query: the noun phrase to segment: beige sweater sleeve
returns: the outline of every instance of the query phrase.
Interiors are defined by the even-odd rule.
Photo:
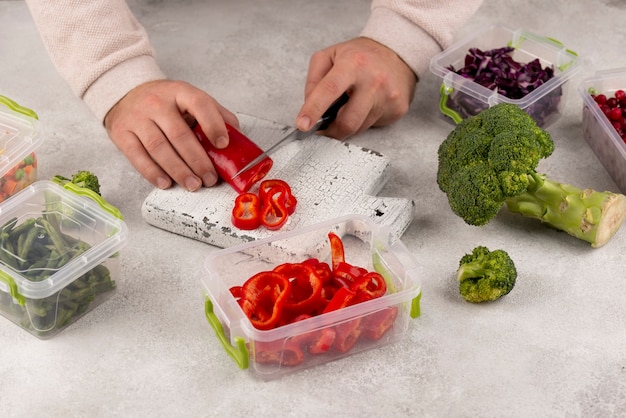
[[[157,63],[146,32],[123,0],[25,0],[29,8],[53,63],[77,96],[83,100],[99,120],[103,121],[110,108],[133,88],[145,82],[165,78]],[[456,30],[473,14],[480,4],[480,0],[373,0],[371,14],[362,34],[392,48],[420,77],[428,67],[430,58],[450,43]]]
[[[481,4],[482,0],[372,0],[371,14],[361,35],[373,39],[395,51],[410,67],[418,77],[422,77],[424,73],[428,69],[431,58],[444,49],[453,41],[456,31],[472,16]]]
[[[154,59],[154,53],[144,29],[135,18],[124,0],[26,0],[31,13],[52,61],[62,76],[68,83],[76,95],[82,99],[101,122],[111,107],[133,88],[144,82],[166,78]]]

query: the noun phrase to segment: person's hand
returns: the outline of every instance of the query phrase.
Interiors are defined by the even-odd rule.
[[[343,92],[348,92],[351,100],[341,108],[337,118],[323,134],[340,140],[373,126],[383,126],[399,120],[408,110],[414,94],[417,77],[404,61],[390,49],[368,38],[360,37],[327,48],[312,55],[309,66],[305,89],[305,101],[296,119],[296,126],[301,130],[308,130]]]
[[[209,139],[218,149],[228,146],[228,136],[225,121],[238,129],[239,124],[235,115],[223,107],[214,99],[202,90],[182,81],[159,80],[140,85],[128,93],[110,110],[105,118],[105,126],[110,137],[114,143],[125,155],[138,172],[155,186],[165,189],[172,185],[172,180],[188,190],[194,191],[203,186],[209,187],[215,184],[218,179],[216,172],[210,160],[188,123],[190,119],[198,122]]]

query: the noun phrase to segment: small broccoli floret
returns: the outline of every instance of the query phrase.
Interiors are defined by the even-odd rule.
[[[85,188],[91,190],[100,195],[100,186],[98,178],[94,173],[85,170],[81,170],[74,174],[71,179],[68,178],[61,175],[55,175],[52,179],[52,181],[60,185],[63,185],[69,182],[76,184],[77,186]]]
[[[98,194],[100,194],[100,186],[99,181],[96,175],[92,172],[83,170],[84,171],[80,171],[73,175],[72,180],[73,183],[81,187],[89,189],[93,191]]]
[[[457,273],[457,278],[459,282],[459,290],[462,297],[468,302],[477,303],[495,300],[509,293],[513,288],[515,284],[517,276],[517,271],[513,261],[505,250],[499,250],[489,251],[488,247],[481,246],[474,248],[471,254],[467,254],[462,257],[460,261]]]
[[[477,226],[484,225],[494,218],[505,204],[509,211],[538,219],[551,226],[590,243],[594,247],[600,247],[610,240],[620,227],[626,217],[626,195],[610,192],[600,192],[555,182],[536,172],[539,161],[550,156],[555,148],[550,134],[539,127],[529,115],[515,104],[501,103],[462,121],[441,144],[438,151],[439,163],[437,177],[437,182],[441,190],[446,193],[451,209],[468,224]]]

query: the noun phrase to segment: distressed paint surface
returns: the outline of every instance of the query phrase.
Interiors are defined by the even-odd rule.
[[[396,236],[400,237],[412,221],[414,204],[412,200],[407,199],[376,196],[389,178],[390,162],[386,157],[374,151],[318,135],[306,139],[293,142],[277,150],[272,157],[274,164],[266,179],[276,178],[288,181],[299,203],[296,210],[287,223],[280,231],[269,231],[263,228],[251,231],[240,230],[231,225],[231,212],[236,193],[227,183],[191,193],[179,187],[163,190],[155,188],[147,197],[142,206],[142,215],[145,221],[154,226],[174,233],[224,248],[269,236],[274,234],[349,214],[359,214],[372,218],[376,223],[387,225]],[[238,115],[243,133],[265,149],[284,136],[291,128],[247,115]],[[259,190],[256,186],[251,191]]]

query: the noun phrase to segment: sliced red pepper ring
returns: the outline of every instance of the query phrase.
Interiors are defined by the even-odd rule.
[[[229,290],[232,296],[236,299],[240,299],[241,297],[242,290],[242,286],[232,286]]]
[[[287,312],[297,315],[310,312],[318,307],[321,303],[322,283],[315,269],[309,265],[301,263],[285,263],[274,268],[274,271],[287,277],[290,281],[290,297],[285,301],[284,308]]]
[[[331,347],[335,338],[335,330],[332,328],[322,328],[299,335],[292,338],[292,341],[297,342],[301,347],[306,348],[307,351],[312,354],[320,354],[328,351]],[[307,319],[312,317],[312,315],[306,314],[302,314],[294,318],[293,322],[296,322]]]
[[[328,303],[322,313],[326,313],[341,309],[350,305],[356,293],[350,289],[346,287],[340,287],[334,294],[332,298]]]
[[[331,264],[333,272],[335,271],[340,262],[345,262],[344,248],[343,243],[340,237],[335,233],[331,231],[328,234],[329,241],[331,253]]]
[[[349,351],[357,341],[361,333],[360,325],[361,321],[361,317],[341,323],[335,326],[336,335],[333,344],[334,349],[342,353]]]
[[[284,366],[298,366],[304,359],[304,354],[300,346],[295,341],[287,340],[286,342],[282,340],[266,342],[256,342],[255,347],[255,362],[262,364],[278,364]]]
[[[392,306],[372,313],[363,318],[361,325],[362,335],[367,338],[373,340],[379,340],[393,325],[398,314],[398,307]]]
[[[259,197],[253,193],[242,193],[237,196],[232,210],[231,219],[232,224],[236,227],[243,230],[253,230],[259,227],[261,223],[261,203]]]
[[[328,283],[332,278],[333,275],[330,267],[326,262],[321,262],[315,258],[311,258],[302,262],[302,264],[306,264],[312,266],[316,271],[321,280],[324,284]]]
[[[274,186],[262,200],[261,217],[261,224],[269,230],[276,230],[281,228],[286,222],[288,218],[287,208],[285,206],[286,195],[283,189]]]
[[[315,332],[315,339],[314,337],[308,346],[308,352],[312,354],[319,354],[327,352],[332,346],[336,337],[336,331],[332,328],[324,328]]]
[[[386,293],[386,283],[384,278],[379,272],[371,271],[373,272],[368,272],[354,282],[351,288],[355,293],[356,303],[376,298],[381,297]]]
[[[264,271],[254,275],[243,284],[241,291],[241,306],[254,327],[261,330],[266,330],[274,328],[279,322],[282,316],[284,304],[289,296],[289,288],[290,284],[288,280],[285,276],[275,272],[269,271]]]
[[[292,193],[291,188],[288,183],[283,180],[279,179],[269,179],[261,182],[259,188],[259,196],[262,201],[266,201],[268,194],[272,194],[270,192],[274,193],[280,190],[286,194],[285,203],[285,207],[287,210],[288,215],[292,215],[295,211],[297,203],[297,199]],[[280,189],[275,190],[271,190],[277,187]]]
[[[334,280],[340,284],[345,287],[350,287],[368,272],[366,269],[360,267],[354,266],[344,261],[339,261],[334,269],[333,268]]]
[[[287,210],[287,214],[292,215],[296,210],[296,206],[298,203],[298,201],[291,191],[291,187],[286,181],[278,179],[271,179],[267,180],[263,180],[259,186],[259,196],[263,202],[266,200],[268,194],[274,193],[279,190],[285,194],[285,207]],[[277,190],[271,190],[277,187]]]

